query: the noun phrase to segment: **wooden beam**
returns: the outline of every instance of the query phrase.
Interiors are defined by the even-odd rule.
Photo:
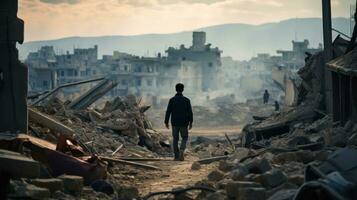
[[[32,108],[28,108],[29,117],[30,121],[32,121],[41,125],[48,128],[53,131],[64,134],[71,137],[75,134],[74,130],[61,123],[50,117]]]

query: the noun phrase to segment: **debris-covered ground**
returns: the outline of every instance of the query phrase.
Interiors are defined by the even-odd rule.
[[[210,137],[192,135],[185,161],[173,161],[169,137],[155,130],[146,115],[149,106],[142,105],[137,98],[130,96],[109,101],[101,108],[69,109],[70,102],[63,102],[54,97],[40,106],[29,106],[29,134],[10,135],[2,132],[0,140],[0,170],[8,173],[0,175],[1,184],[10,186],[1,188],[0,199],[5,198],[4,193],[11,199],[109,199],[128,200],[132,199],[189,200],[272,200],[334,199],[349,200],[357,199],[356,187],[357,183],[357,125],[353,117],[344,123],[334,121],[333,117],[323,112],[324,99],[322,70],[323,60],[322,52],[307,58],[305,66],[298,73],[301,78],[296,106],[283,108],[280,112],[273,112],[270,105],[261,105],[256,101],[251,101],[246,104],[230,104],[218,106],[218,110],[214,111],[204,108],[195,108],[198,126],[205,121],[211,129],[223,123],[230,126],[240,120],[248,122],[239,134]],[[255,121],[243,118],[238,114],[245,112]]]

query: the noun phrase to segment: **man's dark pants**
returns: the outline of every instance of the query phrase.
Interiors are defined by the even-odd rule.
[[[182,152],[184,152],[188,138],[188,127],[186,126],[180,127],[182,126],[173,126],[172,129],[173,143],[173,147],[175,158],[179,158],[180,154],[180,150]],[[179,149],[178,145],[180,134],[182,139],[181,144]]]

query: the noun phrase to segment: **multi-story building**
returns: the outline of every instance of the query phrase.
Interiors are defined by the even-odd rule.
[[[56,87],[56,73],[52,70],[52,66],[56,63],[56,55],[54,50],[52,46],[44,46],[36,52],[30,53],[27,58],[28,59],[24,62],[28,65],[29,69],[29,90],[35,92],[40,91],[49,90],[55,87]]]
[[[194,32],[193,36],[192,47],[186,48],[182,45],[178,48],[171,47],[166,51],[168,56],[163,56],[159,53],[157,57],[141,57],[119,52],[114,52],[113,55],[104,55],[102,59],[98,59],[98,47],[86,49],[75,49],[71,55],[68,51],[65,55],[56,55],[51,47],[47,46],[34,53],[30,53],[26,61],[32,71],[29,73],[31,74],[30,83],[35,87],[30,87],[35,91],[47,90],[59,85],[91,78],[97,76],[115,75],[118,80],[118,85],[109,93],[114,96],[130,94],[147,97],[165,96],[167,94],[172,94],[175,84],[182,81],[186,86],[186,92],[192,94],[215,90],[220,83],[219,73],[221,69],[221,51],[217,48],[211,48],[211,44],[206,44],[206,36],[204,32]],[[79,92],[77,87],[66,89],[67,92]]]
[[[277,53],[281,55],[282,59],[281,60],[281,64],[279,65],[283,65],[288,68],[293,69],[298,69],[304,66],[305,62],[306,53],[314,54],[318,52],[322,51],[322,43],[321,45],[320,43],[318,48],[309,48],[309,43],[308,39],[303,41],[292,41],[293,46],[293,50],[278,50]]]
[[[84,49],[74,49],[73,54],[67,53],[63,55],[56,55],[52,46],[45,46],[36,52],[30,53],[25,61],[29,68],[30,79],[29,82],[30,91],[35,92],[53,89],[54,88],[60,85],[77,81],[83,80],[96,75],[98,70],[96,69],[98,58],[97,60],[97,55],[98,47],[94,45],[94,48]],[[64,90],[68,92],[75,92],[79,91],[78,88],[69,88]]]
[[[202,81],[200,88],[203,91],[215,90],[220,81],[220,77],[216,75],[218,75],[221,69],[221,57],[222,51],[217,48],[211,48],[211,44],[206,44],[206,32],[193,32],[193,39],[191,47],[187,48],[183,45],[178,49],[171,47],[166,51],[168,55],[167,58],[170,61],[182,62],[187,61],[191,61],[197,63],[196,67],[201,68],[201,72],[200,76],[204,77]]]

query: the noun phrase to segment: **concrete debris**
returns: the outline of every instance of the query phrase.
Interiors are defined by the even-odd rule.
[[[24,156],[18,153],[11,151],[0,149],[0,172],[3,173],[8,174],[14,177],[21,178],[35,178],[39,176],[40,174],[40,164],[36,161],[30,158]]]
[[[273,188],[278,186],[286,182],[287,181],[287,177],[286,176],[281,170],[277,169],[273,169],[273,170],[267,172],[261,175],[261,184],[265,187]]]
[[[201,166],[199,162],[194,162],[191,166],[191,170],[197,170],[201,169]]]
[[[227,199],[225,193],[224,195],[224,191],[217,191],[217,192],[210,194],[204,199],[207,200],[225,200]]]
[[[18,181],[12,181],[11,184],[13,191],[14,192],[9,195],[9,198],[18,199],[34,199],[36,200],[49,199],[51,194],[49,190],[45,188],[41,187],[38,187],[34,185]]]
[[[64,189],[68,192],[75,195],[80,195],[82,191],[84,183],[83,182],[83,178],[79,176],[63,175],[57,178],[61,179],[63,181]]]
[[[114,189],[112,185],[106,181],[104,180],[98,180],[94,181],[91,185],[91,186],[95,191],[104,193],[108,195],[110,195],[114,193]]]
[[[63,189],[64,188],[62,179],[56,178],[51,178],[49,179],[35,179],[31,180],[31,184],[35,185],[35,186],[48,189],[51,193],[54,193],[56,191],[62,191]]]
[[[209,181],[219,181],[223,179],[224,178],[224,174],[221,172],[217,170],[210,172],[207,177]]]
[[[137,188],[132,186],[124,185],[122,186],[120,186],[116,189],[118,194],[118,199],[121,200],[133,200],[138,198],[139,196],[139,192]]]
[[[29,107],[30,128],[29,135],[22,134],[6,139],[0,138],[0,162],[5,165],[0,165],[1,178],[1,184],[10,185],[9,181],[15,178],[36,178],[28,179],[28,183],[24,183],[8,196],[38,199],[46,199],[50,197],[69,198],[67,195],[91,199],[102,195],[104,199],[113,199],[114,195],[119,199],[136,199],[139,195],[138,189],[134,186],[120,187],[115,186],[125,182],[124,180],[117,181],[113,179],[107,179],[109,173],[120,173],[124,174],[131,170],[128,165],[135,166],[142,170],[147,169],[161,170],[153,165],[145,164],[140,162],[164,161],[158,156],[171,156],[171,149],[167,137],[154,130],[144,113],[148,110],[151,106],[140,105],[140,101],[132,95],[124,98],[117,98],[104,104],[101,108],[93,107],[82,109],[70,109],[70,102],[63,102],[55,97],[46,102],[40,106]],[[83,188],[91,191],[87,193],[98,193],[87,198]],[[0,194],[7,194],[7,187],[2,187],[1,191],[5,191]],[[8,149],[12,151],[6,151],[1,149]],[[21,154],[13,151],[23,152]]]

